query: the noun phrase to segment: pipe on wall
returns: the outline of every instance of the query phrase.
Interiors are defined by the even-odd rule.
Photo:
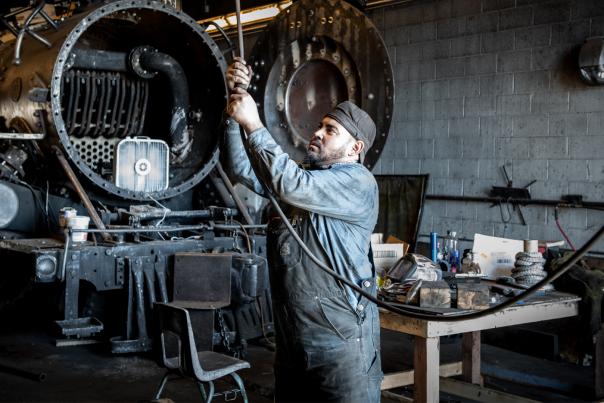
[[[497,197],[477,196],[466,196],[444,195],[427,195],[426,200],[450,201],[467,202],[494,203],[506,203],[524,205],[533,205],[552,206],[568,208],[580,208],[600,210],[604,210],[604,202],[599,202],[579,201],[575,202],[564,200],[532,199],[518,199]]]

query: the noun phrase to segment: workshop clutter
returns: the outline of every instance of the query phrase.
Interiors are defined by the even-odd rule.
[[[422,308],[449,308],[456,307],[462,309],[485,309],[489,307],[490,299],[488,286],[479,282],[479,277],[471,276],[457,277],[454,273],[442,271],[440,265],[420,254],[411,253],[405,255],[387,271],[385,281],[379,292],[381,297],[387,301],[416,305]]]
[[[433,243],[435,243],[436,250],[432,250],[432,255],[436,255],[436,260],[432,259],[442,265],[445,270],[450,271],[454,273],[460,270],[460,262],[461,264],[460,252],[458,246],[458,239],[456,231],[447,231],[447,235],[443,239],[442,244],[432,239],[437,239],[437,233],[431,233],[431,248],[434,248]]]
[[[73,230],[79,230],[88,229],[90,221],[90,217],[86,216],[76,216],[78,215],[67,218],[67,227]],[[71,238],[73,242],[83,242],[87,241],[88,236],[88,232],[72,232]]]
[[[64,207],[59,210],[58,220],[59,230],[62,234],[68,227],[71,230],[80,230],[89,229],[90,217],[86,216],[79,216],[77,210],[71,207]],[[76,231],[71,233],[71,238],[72,242],[83,242],[88,240],[88,232]]]
[[[385,278],[381,290],[387,295],[397,301],[408,303],[415,297],[416,292],[423,282],[437,282],[442,279],[442,272],[437,264],[419,254],[411,253],[406,255],[397,261],[385,274]],[[415,286],[416,290],[411,290]]]
[[[405,254],[386,271],[378,295],[384,300],[394,303],[402,303],[422,309],[427,308],[446,309],[441,313],[448,312],[452,309],[475,310],[486,309],[500,299],[515,296],[547,276],[543,266],[546,261],[539,249],[540,243],[535,240],[524,241],[492,237],[476,234],[473,250],[468,249],[464,251],[463,258],[459,258],[458,239],[455,231],[448,231],[446,236],[440,239],[436,233],[430,233],[430,255],[436,257],[436,262],[418,253]],[[541,288],[541,292],[552,290],[552,286]]]
[[[442,272],[438,265],[422,255],[413,253],[411,253],[404,256],[387,272],[387,278],[397,282],[414,282],[418,280],[429,281],[437,281],[442,279]]]
[[[544,269],[544,265],[546,261],[538,250],[538,241],[534,240],[524,240],[524,251],[517,253],[515,257],[516,259],[511,274],[517,284],[529,287],[537,283],[546,277],[547,275]],[[553,289],[553,284],[548,284],[543,288],[549,290]]]
[[[60,209],[58,218],[59,228],[62,233],[67,226],[67,222],[69,218],[74,217],[77,215],[77,210],[71,207],[65,207]]]
[[[388,270],[408,252],[410,245],[403,241],[393,236],[389,236],[384,243],[383,233],[374,233],[371,237],[371,246],[373,254],[373,259],[376,269],[378,277],[383,278],[384,274]]]

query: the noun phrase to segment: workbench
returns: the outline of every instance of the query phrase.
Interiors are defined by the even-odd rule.
[[[484,388],[482,382],[480,367],[481,358],[480,331],[488,329],[531,323],[574,316],[578,315],[578,305],[580,298],[574,295],[553,291],[543,295],[535,296],[486,317],[457,321],[442,321],[413,319],[394,314],[380,309],[380,327],[414,336],[414,370],[386,374],[381,389],[386,390],[408,385],[414,384],[414,403],[439,402],[440,387],[448,393],[481,401],[512,401],[517,402],[530,400]],[[454,335],[462,333],[462,361],[440,365],[440,336]],[[463,382],[447,378],[461,374]]]

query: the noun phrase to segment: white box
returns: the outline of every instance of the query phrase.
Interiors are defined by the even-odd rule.
[[[388,238],[387,243],[383,243],[383,234],[379,233],[374,233],[371,237],[371,244],[373,252],[373,257],[377,272],[380,273],[389,269],[401,258],[405,255],[409,247],[405,242],[393,237]]]
[[[501,276],[511,276],[511,272],[514,267],[515,258],[515,254],[524,250],[524,241],[488,236],[480,234],[474,234],[473,252],[478,258],[478,262],[482,272],[488,278],[494,279]]]

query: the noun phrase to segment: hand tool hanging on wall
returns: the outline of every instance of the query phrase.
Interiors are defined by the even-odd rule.
[[[518,210],[519,217],[522,224],[526,226],[526,222],[520,203],[516,201],[514,202],[507,201],[513,199],[525,199],[530,200],[531,198],[529,187],[537,181],[533,180],[522,188],[515,188],[511,179],[508,174],[506,167],[502,165],[502,170],[506,183],[506,187],[497,186],[493,186],[489,195],[492,197],[500,197],[506,200],[498,202],[500,209],[502,209],[502,203],[506,203],[506,205],[512,204],[514,211]],[[509,206],[508,208],[508,216],[507,223],[512,219],[509,216]],[[503,211],[502,214],[502,220],[506,221],[503,217]],[[493,204],[491,207],[495,206],[497,204]]]

